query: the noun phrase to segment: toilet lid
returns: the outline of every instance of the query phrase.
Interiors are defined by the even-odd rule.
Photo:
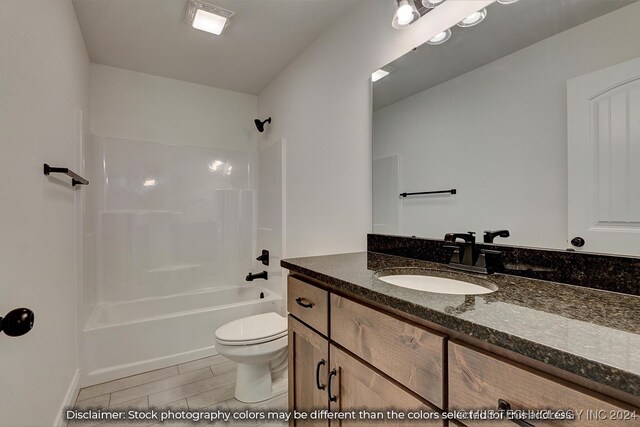
[[[243,344],[264,342],[279,338],[287,334],[287,322],[286,318],[274,312],[252,316],[232,321],[222,326],[216,330],[215,335],[218,341],[231,344],[235,343],[239,345]]]

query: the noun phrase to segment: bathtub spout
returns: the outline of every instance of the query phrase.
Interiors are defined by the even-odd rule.
[[[268,273],[267,271],[263,271],[260,273],[253,273],[249,272],[245,279],[247,281],[252,281],[255,279],[261,279],[268,280]]]

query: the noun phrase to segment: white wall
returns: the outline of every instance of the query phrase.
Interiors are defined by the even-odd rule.
[[[400,154],[402,191],[422,191],[458,188],[457,196],[418,197],[401,200],[401,234],[441,238],[445,233],[507,228],[511,231],[508,244],[558,248],[567,248],[567,156],[566,85],[567,79],[640,56],[639,35],[640,3],[628,6],[544,40],[477,69],[375,112],[373,120],[373,158],[378,159],[395,154]]]
[[[91,132],[96,135],[167,143],[171,144],[235,149],[256,150],[256,132],[253,121],[257,116],[257,97],[245,94],[148,74],[95,64],[91,64]]]
[[[361,250],[366,249],[366,234],[371,231],[371,106],[370,73],[492,1],[463,0],[446,3],[404,31],[392,30],[393,2],[388,0],[365,0],[358,3],[329,28],[309,47],[273,82],[260,94],[258,102],[261,117],[273,116],[273,121],[264,140],[274,141],[284,137],[287,141],[286,180],[286,256],[300,256]]]
[[[0,4],[0,194],[0,315],[4,316],[10,309],[25,306],[35,311],[35,328],[23,337],[13,338],[0,334],[0,376],[2,384],[0,403],[0,424],[15,426],[53,425],[66,396],[73,398],[77,369],[77,313],[78,291],[76,271],[76,230],[81,218],[76,208],[84,188],[73,189],[65,178],[48,178],[43,175],[42,166],[45,161],[53,166],[66,166],[81,171],[82,123],[76,128],[76,111],[88,112],[89,61],[73,8],[70,1],[3,0]]]

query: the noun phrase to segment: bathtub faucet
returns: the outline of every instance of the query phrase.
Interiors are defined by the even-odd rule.
[[[247,281],[252,281],[255,279],[262,279],[267,280],[268,278],[268,273],[267,271],[263,271],[260,273],[253,273],[249,272],[245,279]]]

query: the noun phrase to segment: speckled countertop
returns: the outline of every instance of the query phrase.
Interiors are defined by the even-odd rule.
[[[361,301],[381,304],[454,330],[633,395],[640,396],[640,297],[515,276],[499,274],[481,277],[497,285],[498,290],[489,294],[467,296],[430,293],[398,287],[380,280],[377,273],[381,270],[408,267],[429,269],[444,277],[460,277],[462,273],[452,270],[441,264],[369,252],[362,252],[282,260],[281,265],[289,270],[323,282],[330,288],[355,297]]]

